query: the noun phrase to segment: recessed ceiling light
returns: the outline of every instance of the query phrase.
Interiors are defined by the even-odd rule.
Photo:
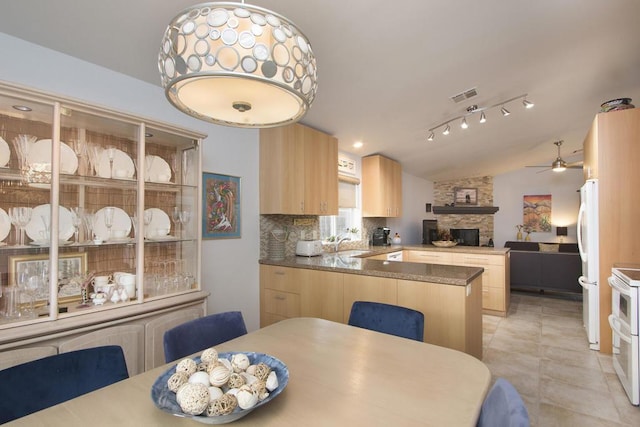
[[[353,145],[354,148],[361,148],[363,146],[363,142],[359,141],[357,143],[356,141]]]
[[[33,110],[30,107],[22,105],[13,105],[12,107],[17,110],[25,112],[29,112]]]

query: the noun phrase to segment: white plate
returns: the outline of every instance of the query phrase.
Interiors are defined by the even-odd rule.
[[[4,241],[4,240],[8,235],[11,229],[11,223],[10,218],[6,212],[1,207],[0,209],[0,241]]]
[[[169,235],[165,235],[167,236],[156,236],[148,238],[148,240],[153,241],[168,241],[177,240],[177,237]]]
[[[113,224],[111,228],[112,232],[115,230],[125,230],[127,236],[128,235],[132,226],[130,218],[126,212],[120,208],[114,207],[113,220]],[[105,215],[105,207],[96,212],[94,219],[94,226],[93,230],[95,235],[101,240],[113,242],[113,239],[109,240],[109,229],[106,227],[104,219]]]
[[[34,241],[42,241],[45,228],[45,224],[43,220],[50,224],[50,212],[51,208],[50,204],[46,204],[33,207],[31,219],[25,228],[26,233],[29,238]],[[72,215],[68,209],[62,206],[59,206],[59,232],[58,237],[60,241],[67,241],[73,236],[75,230],[73,226]]]
[[[0,167],[5,167],[9,161],[10,159],[10,149],[6,141],[1,137],[0,138]]]
[[[46,240],[35,240],[29,243],[32,245],[35,246],[48,246],[50,241]],[[74,241],[64,240],[60,240],[58,243],[59,246],[63,246],[72,244],[73,242]]]
[[[170,182],[171,176],[171,169],[168,163],[162,158],[158,156],[153,155],[149,155],[145,160],[147,162],[151,162],[151,166],[149,168],[149,181],[154,182]],[[162,176],[165,179],[161,179]]]
[[[123,151],[115,149],[113,163],[113,178],[125,179],[134,177],[135,167],[133,160]],[[98,169],[97,171],[99,176],[105,178],[112,178],[111,173],[108,149],[104,149],[101,154],[98,164]],[[118,176],[116,172],[120,170],[124,172],[124,176]]]
[[[145,211],[152,211],[152,217],[151,221],[149,225],[145,227],[145,237],[149,239],[160,239],[166,236],[171,229],[171,222],[169,217],[163,210],[156,208],[150,208]],[[167,230],[167,233],[160,235],[154,230],[161,229]]]
[[[27,156],[27,163],[30,165],[41,163],[51,163],[52,139],[43,139],[35,142],[31,147]],[[66,174],[74,174],[78,167],[78,160],[73,149],[63,142],[61,140],[60,145],[60,172]]]

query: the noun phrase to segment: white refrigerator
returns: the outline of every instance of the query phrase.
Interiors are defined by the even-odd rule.
[[[583,289],[583,320],[589,343],[590,348],[598,351],[600,347],[599,340],[600,336],[599,329],[599,285],[598,281],[599,267],[599,253],[598,230],[599,225],[598,214],[598,180],[592,179],[585,182],[581,189],[581,202],[578,216],[577,237],[579,250],[582,261],[582,274],[578,280]]]

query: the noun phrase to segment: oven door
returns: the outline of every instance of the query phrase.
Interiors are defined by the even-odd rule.
[[[631,335],[639,336],[638,326],[639,322],[638,317],[638,287],[632,287],[625,281],[614,274],[608,278],[609,285],[612,287],[612,314],[618,318],[629,328]]]

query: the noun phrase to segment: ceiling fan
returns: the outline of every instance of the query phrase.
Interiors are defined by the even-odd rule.
[[[558,154],[556,160],[552,162],[551,166],[525,166],[528,167],[540,167],[547,168],[537,173],[545,172],[549,170],[553,170],[555,172],[561,172],[568,168],[573,169],[582,169],[583,165],[583,161],[568,163],[561,158],[560,150],[563,140],[558,141],[553,142],[557,147]],[[577,150],[573,152],[575,153],[582,150]]]

